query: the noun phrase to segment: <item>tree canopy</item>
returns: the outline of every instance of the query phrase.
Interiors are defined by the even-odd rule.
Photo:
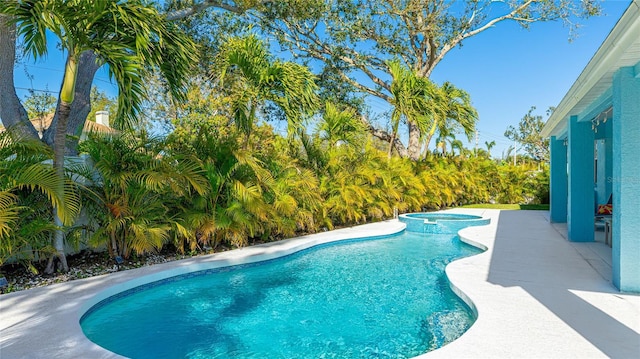
[[[397,59],[419,77],[428,78],[434,69],[445,57],[450,50],[462,44],[465,40],[506,21],[514,21],[526,28],[537,22],[550,21],[562,21],[569,26],[571,36],[576,27],[575,18],[594,16],[601,11],[595,0],[577,2],[569,0],[529,0],[501,2],[487,0],[453,1],[431,0],[332,0],[328,1],[313,1],[302,12],[296,12],[295,0],[291,6],[285,6],[286,1],[265,4],[266,10],[256,14],[262,27],[278,40],[282,47],[301,59],[322,63],[322,73],[329,73],[363,93],[380,98],[389,103],[393,101],[390,60]],[[409,155],[415,158],[420,146],[416,144],[424,134],[415,122],[409,121]],[[387,139],[389,134],[371,125],[371,133]]]
[[[364,95],[378,97],[391,104],[393,96],[391,90],[393,78],[389,64],[394,59],[420,77],[427,78],[451,49],[461,45],[467,39],[507,21],[516,22],[526,28],[537,22],[550,21],[562,21],[568,26],[570,38],[577,26],[577,18],[597,15],[600,10],[596,0],[576,2],[571,0],[516,0],[505,2],[485,0],[452,1],[436,0],[380,0],[374,1],[352,0],[311,1],[291,0],[242,0],[228,1],[204,0],[177,0],[163,3],[165,15],[157,20],[162,23],[175,21],[202,45],[207,44],[199,54],[201,63],[210,65],[223,33],[240,33],[257,26],[296,58],[311,66],[318,75],[322,97],[348,101],[359,109],[361,118],[371,134],[386,141],[395,136],[372,121],[362,107],[364,102],[354,91]],[[78,78],[87,80],[79,81],[76,88],[76,101],[70,115],[68,134],[75,134],[82,125],[89,111],[91,81],[97,69],[94,53],[83,53],[78,62]],[[421,149],[420,141],[432,135],[412,121],[408,121],[409,142],[392,141],[398,152],[417,158]],[[0,116],[11,118],[8,125],[20,122],[29,126],[10,91],[1,91]],[[0,42],[6,43],[8,52],[0,57],[0,70],[14,60],[15,36],[5,16],[0,15]],[[12,87],[12,72],[0,71],[0,82],[7,88]],[[50,129],[43,138],[48,144],[54,143]],[[127,106],[119,106],[121,112]],[[33,129],[25,128],[33,135]]]
[[[528,156],[536,160],[546,162],[549,160],[549,140],[541,137],[540,133],[545,125],[545,121],[543,120],[542,116],[533,114],[536,108],[533,105],[520,121],[517,127],[509,126],[505,132],[504,136],[520,144]],[[554,111],[552,107],[546,112],[549,114]]]

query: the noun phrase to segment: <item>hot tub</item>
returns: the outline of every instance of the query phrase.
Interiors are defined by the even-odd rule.
[[[478,226],[490,224],[490,219],[479,216],[473,215],[454,213],[432,212],[421,212],[419,213],[413,213],[403,214],[399,216],[399,220],[406,224],[406,230],[412,232],[435,234],[441,234],[450,233],[457,234],[458,231],[469,226]]]

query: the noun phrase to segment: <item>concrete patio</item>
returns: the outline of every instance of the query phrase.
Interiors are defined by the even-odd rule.
[[[452,283],[474,303],[478,312],[478,320],[462,337],[449,345],[423,356],[430,358],[640,358],[640,296],[620,293],[611,282],[611,249],[605,244],[601,231],[597,237],[602,242],[579,243],[566,241],[566,225],[550,225],[547,211],[486,211],[483,215],[492,217],[490,226],[466,228],[460,232],[462,240],[478,243],[489,248],[485,253],[451,263],[446,270]]]
[[[576,243],[566,241],[566,226],[549,224],[547,211],[468,210],[454,210],[454,212],[483,215],[492,219],[489,226],[467,228],[460,232],[462,239],[488,249],[483,253],[451,263],[447,268],[447,274],[459,293],[474,305],[478,313],[478,320],[461,338],[442,348],[424,355],[420,358],[631,358],[640,357],[640,295],[619,293],[611,283],[611,249],[602,242]],[[272,258],[328,241],[398,232],[405,226],[395,220],[307,236],[285,241],[127,271],[8,294],[0,296],[0,358],[114,358],[119,357],[92,343],[82,333],[78,320],[90,306],[114,293],[149,281],[200,269]]]

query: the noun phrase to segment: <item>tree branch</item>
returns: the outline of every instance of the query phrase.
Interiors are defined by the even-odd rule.
[[[338,73],[343,80],[363,92],[382,99],[387,102],[389,102],[393,99],[391,97],[381,92],[375,90],[363,85],[347,76],[344,72],[338,70]]]
[[[368,121],[364,115],[360,116],[360,121],[373,136],[387,143],[391,141],[392,135],[385,131],[376,128],[372,126],[370,122]],[[393,140],[394,147],[398,153],[402,157],[408,157],[408,150],[396,136]]]
[[[340,48],[340,52],[344,52],[346,54],[341,54],[329,47],[325,41],[323,41],[313,29],[303,30],[299,24],[294,24],[282,19],[282,24],[288,29],[288,33],[284,36],[289,38],[289,42],[294,44],[300,50],[321,61],[326,62],[327,58],[332,58],[343,62],[353,68],[361,71],[375,84],[389,91],[390,85],[374,74],[366,64],[373,64],[378,67],[382,67],[383,60],[377,59],[370,57],[368,60],[361,63],[355,61],[354,58],[363,56],[351,48]],[[380,92],[359,84],[355,87],[365,92],[387,100],[389,97]],[[270,31],[277,31],[276,27],[270,26]],[[348,79],[347,75],[340,71],[343,78]],[[307,41],[303,40],[301,36],[307,39]],[[268,24],[270,22],[264,21]]]
[[[436,57],[432,62],[432,66],[426,71],[426,76],[430,76],[430,74],[433,69],[451,49],[458,45],[461,41],[484,31],[492,27],[501,21],[518,19],[517,14],[531,5],[536,0],[528,0],[521,5],[515,8],[508,14],[492,19],[482,26],[474,30],[463,32],[442,47],[442,48]],[[529,22],[539,21],[541,19],[533,19]]]
[[[215,7],[239,14],[242,14],[245,10],[243,8],[229,4],[220,1],[210,0],[206,0],[201,3],[194,4],[193,6],[171,12],[167,14],[166,19],[169,21],[173,21],[182,19],[191,16],[204,10],[210,7]],[[268,1],[263,1],[264,4]]]

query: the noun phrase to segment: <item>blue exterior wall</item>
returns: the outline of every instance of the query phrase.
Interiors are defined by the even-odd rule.
[[[604,169],[606,177],[604,192],[606,197],[605,201],[608,201],[609,197],[612,193],[613,164],[613,121],[611,118],[606,124],[605,129],[606,129],[605,146],[605,162]]]
[[[607,122],[604,127],[605,136],[604,137],[604,163],[600,170],[600,171],[604,171],[605,180],[602,188],[599,188],[599,193],[599,197],[602,201],[598,203],[604,204],[609,200],[609,196],[612,194],[613,160],[613,120],[611,117]]]
[[[594,180],[594,133],[589,122],[578,122],[578,116],[571,116],[569,123],[567,156],[569,165],[568,184],[568,214],[567,219],[568,237],[570,241],[581,242],[587,242],[594,241],[594,225],[595,203]]]
[[[613,173],[611,178],[613,195],[612,250],[612,265],[614,285],[623,291],[640,292],[640,140],[640,62],[634,67],[628,67],[620,68],[613,76],[613,146]]]
[[[567,223],[567,216],[568,184],[567,169],[567,149],[563,140],[556,139],[553,135],[550,140],[550,220],[554,223]]]

